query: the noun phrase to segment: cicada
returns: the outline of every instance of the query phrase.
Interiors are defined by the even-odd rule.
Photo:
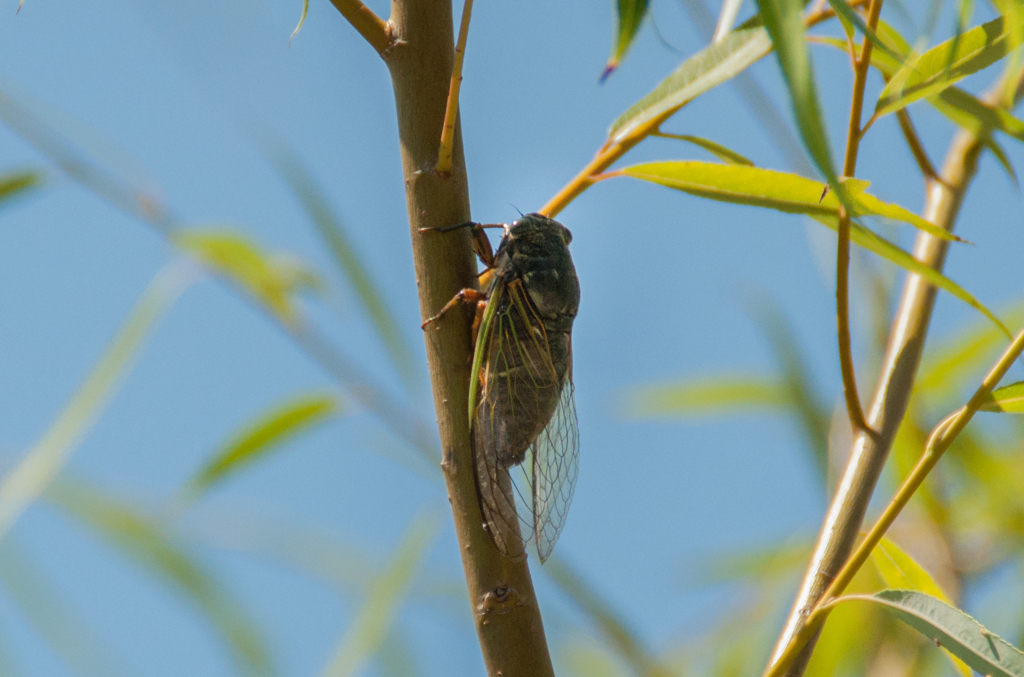
[[[440,317],[460,302],[476,303],[475,340],[469,402],[475,477],[485,525],[499,551],[518,560],[526,555],[528,545],[535,547],[542,564],[549,556],[563,528],[573,494],[578,470],[579,440],[573,388],[571,331],[581,297],[578,280],[568,246],[573,236],[562,224],[533,212],[508,225],[459,224],[442,230],[471,226],[474,234],[474,249],[486,268],[481,277],[483,292],[465,288],[424,326]],[[496,253],[492,252],[483,228],[501,227],[505,230]]]

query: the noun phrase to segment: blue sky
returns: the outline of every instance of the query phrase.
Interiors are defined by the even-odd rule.
[[[794,216],[711,202],[622,178],[595,185],[558,217],[569,229],[583,296],[574,331],[574,369],[582,445],[581,469],[573,508],[558,548],[658,648],[691,634],[724,597],[692,586],[694,566],[715,554],[814,532],[825,498],[795,424],[769,416],[688,421],[629,421],[622,412],[624,395],[635,386],[724,373],[775,373],[771,352],[750,311],[765,295],[777,301],[793,324],[823,398],[839,396],[831,277],[832,235]],[[343,348],[396,393],[400,387],[358,304],[298,203],[253,141],[267,130],[283,139],[312,170],[394,310],[419,363],[419,391],[410,404],[427,422],[433,419],[420,332],[390,83],[383,63],[326,1],[313,0],[304,29],[289,45],[299,0],[80,3],[28,0],[20,13],[6,0],[0,6],[0,89],[32,106],[136,182],[155,191],[189,226],[239,229],[269,249],[291,251],[309,261],[330,284],[322,300],[309,302],[310,313]],[[469,38],[461,111],[474,219],[495,222],[539,208],[591,158],[612,121],[704,42],[679,1],[661,0],[652,6],[664,45],[648,24],[621,70],[599,86],[612,28],[611,3],[478,2]],[[443,489],[437,478],[401,462],[410,452],[355,403],[350,411],[221,487],[182,521],[204,559],[243,599],[268,635],[281,675],[317,674],[353,617],[360,599],[230,547],[224,521],[237,514],[256,524],[304,525],[383,563],[417,513],[433,512],[441,525],[427,562],[456,583],[461,572]],[[45,189],[0,211],[0,467],[9,468],[39,438],[90,369],[151,278],[176,254],[163,236],[51,169]],[[152,507],[168,500],[220,443],[261,411],[298,392],[335,387],[327,375],[265,316],[220,283],[205,280],[187,291],[155,332],[125,383],[69,463],[70,474]],[[205,623],[191,607],[51,506],[31,507],[10,534],[78,615],[139,674],[226,675],[234,668]],[[955,248],[946,272],[988,305],[996,309],[1020,298],[1024,237],[1020,194],[986,155],[957,230],[977,246]],[[479,674],[482,669],[466,607],[413,599],[401,618],[426,674]],[[665,130],[713,138],[767,167],[790,169],[730,85],[683,109]],[[858,175],[871,180],[875,194],[919,211],[923,186],[892,116],[876,125],[864,142]],[[0,646],[24,674],[71,674],[0,591]],[[850,83],[845,55],[814,49],[835,156],[840,154]],[[0,168],[50,166],[43,155],[5,127],[0,127]],[[537,572],[539,594],[551,635],[564,635],[575,617],[552,585]],[[911,110],[936,163],[953,131],[949,123],[920,103]],[[961,303],[941,295],[932,335],[945,335],[979,316]],[[653,139],[627,159],[707,158],[675,142]],[[790,120],[775,61],[766,58],[751,71]],[[1008,154],[1021,167],[1024,151],[1007,141]],[[894,236],[908,246],[913,233],[899,230]],[[386,15],[387,2],[368,5]]]

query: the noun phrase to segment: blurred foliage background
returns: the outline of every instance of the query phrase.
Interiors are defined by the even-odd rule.
[[[482,673],[443,492],[419,331],[390,90],[380,61],[327,3],[312,3],[303,30],[287,45],[301,6],[284,2],[153,3],[125,0],[103,7],[29,0],[0,3],[4,77],[0,84],[4,175],[0,181],[0,453],[0,672],[7,674],[449,675]],[[850,438],[835,365],[832,262],[835,238],[805,217],[719,203],[634,182],[609,181],[590,190],[559,217],[571,230],[584,299],[573,338],[583,457],[576,503],[553,562],[533,570],[558,672],[577,675],[758,675],[789,605]],[[718,9],[693,0],[580,7],[548,2],[477,5],[469,44],[462,114],[476,218],[495,221],[538,208],[588,160],[615,119],[710,39]],[[982,414],[956,442],[851,591],[914,586],[945,597],[1018,646],[1024,641],[1024,461],[1019,420]],[[652,139],[630,158],[752,159],[756,165],[815,176],[790,116],[789,97],[775,59],[766,59],[676,116],[672,130],[722,145]],[[957,231],[976,245],[955,245],[946,273],[1014,329],[1024,323],[1022,212],[1012,167],[1021,162],[1020,130],[1010,129],[983,161]],[[879,505],[913,466],[933,425],[964,401],[1006,341],[999,329],[967,305],[943,295],[910,408],[886,470]],[[834,611],[809,669],[815,675],[947,674],[965,669],[921,636],[875,607],[850,603]],[[854,251],[854,326],[862,393],[870,392],[902,271],[870,254]],[[919,53],[1007,10],[1000,4],[888,1],[882,15]],[[862,166],[874,193],[916,212],[925,188],[891,118],[866,138]],[[812,50],[834,150],[845,122],[850,67],[842,51],[815,45]],[[909,108],[936,162],[957,126],[924,100]],[[976,94],[994,80],[1003,62],[960,84]],[[906,246],[913,234],[878,218],[876,231]],[[834,19],[811,33],[846,41]],[[743,21],[757,8],[734,2]]]

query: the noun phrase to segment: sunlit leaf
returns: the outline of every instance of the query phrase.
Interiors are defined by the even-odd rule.
[[[964,612],[924,593],[904,590],[885,590],[873,595],[846,595],[840,601],[856,600],[870,602],[881,606],[902,621],[917,630],[961,660],[978,673],[992,677],[1019,677],[1024,674],[1024,653],[985,628]]]
[[[412,577],[417,571],[436,530],[433,520],[420,517],[410,526],[404,539],[388,566],[370,586],[363,604],[352,624],[341,639],[330,661],[321,673],[321,677],[348,677],[354,674],[376,653],[387,636],[399,606],[407,595]]]
[[[725,202],[772,208],[784,212],[806,214],[833,230],[837,228],[838,202],[832,193],[821,199],[823,184],[800,176],[760,168],[697,162],[660,162],[644,164],[609,173],[604,176],[633,176],[702,197]],[[990,319],[1009,336],[1009,332],[999,319],[969,293],[937,271],[925,265],[908,253],[855,222],[850,223],[851,242],[925,278],[929,282],[967,303]],[[846,192],[855,209],[855,214],[872,213],[869,208],[873,203],[862,191],[867,182],[845,179]]]
[[[884,537],[871,552],[871,558],[888,588],[918,591],[931,596],[949,605],[954,605],[951,600],[927,571],[910,556],[889,539]],[[964,677],[973,677],[970,668],[958,658],[948,653],[954,665]]]
[[[556,657],[560,675],[563,668],[569,673],[578,677],[634,677],[636,673],[632,670],[614,654],[604,642],[588,638],[588,641],[580,640],[563,641],[559,643]]]
[[[835,193],[841,190],[834,167],[826,129],[818,98],[811,59],[804,37],[805,30],[802,18],[803,1],[799,0],[757,0],[765,26],[770,34],[789,93],[798,128],[809,154]]]
[[[35,170],[29,170],[25,171],[14,171],[4,174],[0,174],[0,205],[22,195],[38,187],[42,184],[44,177],[43,171]]]
[[[871,675],[869,662],[877,650],[878,641],[885,631],[884,618],[877,608],[864,605],[843,605],[833,610],[816,644],[805,673],[806,677],[833,677],[837,675]]]
[[[293,38],[299,33],[308,15],[309,4],[309,0],[303,0],[302,8],[299,21],[289,38],[289,44]]]
[[[788,213],[838,217],[840,204],[833,191],[823,196],[824,184],[798,175],[763,168],[692,161],[664,161],[640,164],[610,173],[606,176],[628,176],[652,182],[701,197],[732,203],[771,208]],[[844,179],[843,183],[855,217],[869,215],[880,216],[904,222],[941,239],[954,240],[960,239],[898,205],[880,200],[864,190],[870,183],[857,179]]]
[[[293,303],[293,295],[300,290],[319,287],[318,277],[292,256],[269,256],[243,234],[219,230],[176,231],[171,237],[176,245],[195,256],[212,269],[226,276],[288,323],[294,321],[296,313]]]
[[[708,47],[686,60],[651,92],[628,110],[613,123],[609,131],[611,141],[622,141],[629,138],[642,127],[655,120],[665,118],[701,94],[730,79],[769,53],[773,47],[767,32],[763,27],[738,28],[721,42]]]
[[[659,133],[655,135],[664,138],[680,140],[694,144],[706,150],[723,161],[728,163],[741,165],[754,166],[753,162],[742,155],[722,145],[707,139],[696,136],[666,133]]]
[[[177,542],[159,521],[134,506],[115,500],[80,482],[61,480],[53,484],[47,493],[47,500],[60,507],[92,528],[140,565],[189,599],[205,616],[225,640],[238,664],[245,672],[257,675],[273,675],[274,670],[263,639],[247,613],[222,582],[213,577],[199,561]]]
[[[582,576],[561,559],[552,556],[547,561],[543,569],[555,582],[580,608],[599,631],[613,650],[640,675],[651,677],[669,677],[670,673],[640,638],[602,597],[602,595],[585,581]]]
[[[0,484],[0,540],[4,537],[25,509],[36,500],[57,475],[112,396],[132,365],[140,347],[169,307],[196,277],[194,267],[179,259],[165,267],[152,281],[122,327],[78,391],[46,432],[13,469],[6,474]]]
[[[93,630],[93,625],[84,619],[62,599],[54,582],[45,578],[43,569],[29,557],[12,536],[8,536],[0,550],[0,579],[6,596],[69,667],[83,677],[114,677],[131,673],[122,660],[116,657]]]
[[[802,538],[793,538],[782,542],[732,553],[715,555],[704,558],[696,571],[699,582],[709,584],[740,582],[757,585],[797,575],[801,572],[811,551],[812,543]]]
[[[991,393],[980,409],[984,411],[1007,413],[1024,413],[1024,382],[1019,382],[996,389]]]
[[[994,138],[984,138],[982,142],[985,148],[990,151],[997,160],[1015,187],[1019,189],[1019,181],[1015,170],[1007,154],[1000,144]]]
[[[617,28],[610,55],[604,71],[601,77],[602,82],[616,69],[630,48],[640,28],[648,10],[648,0],[617,0],[616,7],[616,14]]]
[[[919,99],[936,94],[967,76],[984,68],[1006,56],[1010,47],[1009,33],[1006,28],[1004,17],[994,20],[978,26],[927,51],[895,73],[880,95],[875,111],[876,118],[891,113]]]
[[[211,487],[274,451],[282,443],[335,416],[342,410],[338,396],[328,393],[308,393],[291,399],[269,411],[264,412],[237,434],[214,454],[205,465],[189,482],[186,490],[191,498],[196,498]]]
[[[778,380],[751,376],[721,376],[668,385],[648,386],[637,389],[630,395],[626,407],[626,415],[632,417],[669,416],[704,416],[715,413],[729,413],[752,410],[763,411],[782,410],[790,405],[790,394],[786,386]]]
[[[932,103],[937,109],[962,127],[976,133],[986,130],[1000,131],[1020,141],[1024,141],[1024,122],[1000,107],[990,105],[957,87],[950,87],[941,92]]]
[[[414,384],[418,371],[413,353],[401,331],[390,306],[384,298],[380,287],[351,241],[345,226],[314,178],[297,154],[284,142],[269,137],[262,140],[268,158],[290,187],[332,253],[339,271],[348,281],[371,320],[398,372],[407,383]]]

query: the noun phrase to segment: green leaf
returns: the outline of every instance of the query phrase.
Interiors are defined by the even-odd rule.
[[[338,269],[352,287],[365,310],[397,370],[407,384],[414,384],[418,373],[416,359],[377,283],[352,243],[343,223],[309,171],[295,152],[282,141],[267,137],[263,139],[263,147],[271,163],[286,181],[331,251]]]
[[[43,575],[44,571],[9,535],[0,549],[0,579],[5,591],[5,595],[71,669],[84,677],[109,677],[131,674],[121,659],[113,654],[94,630],[94,625],[82,618],[56,594],[57,586]]]
[[[899,619],[917,630],[982,675],[993,677],[1021,677],[1024,673],[1024,653],[993,633],[987,630],[974,619],[962,611],[924,593],[905,590],[885,590],[873,595],[850,595],[842,597],[837,601],[865,601],[880,605]]]
[[[194,499],[214,485],[235,474],[254,462],[263,458],[284,442],[337,415],[341,410],[341,403],[336,395],[328,393],[307,393],[291,399],[269,411],[264,412],[219,449],[188,483],[186,490],[190,498]]]
[[[553,556],[548,558],[543,570],[550,575],[559,588],[571,598],[600,632],[608,645],[628,664],[635,670],[636,674],[648,677],[670,677],[671,673],[663,666],[652,651],[603,598],[598,591],[586,583],[579,573],[559,558]]]
[[[8,202],[42,185],[44,177],[43,171],[35,170],[25,170],[23,171],[15,171],[9,172],[0,176],[0,203]]]
[[[933,99],[929,99],[936,108],[958,125],[976,134],[980,134],[988,130],[1000,131],[1020,141],[1024,141],[1024,122],[1000,107],[991,106],[972,95],[957,87],[951,87],[944,90]]]
[[[834,167],[823,116],[819,104],[811,59],[804,37],[805,31],[802,18],[803,3],[799,0],[756,0],[766,27],[771,37],[790,96],[798,128],[808,152],[834,192],[840,193],[841,189]]]
[[[951,605],[952,601],[924,568],[892,541],[887,538],[883,537],[882,541],[871,551],[872,560],[881,575],[886,586],[891,588],[913,590],[927,594]]]
[[[398,608],[408,593],[412,577],[416,572],[436,530],[434,521],[421,516],[413,523],[389,565],[371,585],[363,604],[351,626],[340,641],[330,662],[321,673],[321,677],[349,677],[357,672],[372,655],[378,651],[388,634]]]
[[[617,0],[617,10],[616,14],[617,26],[616,35],[606,67],[600,79],[604,81],[618,66],[630,48],[640,28],[648,10],[648,0]]]
[[[974,28],[927,51],[895,73],[880,95],[875,111],[874,116],[879,117],[896,111],[919,99],[937,94],[965,77],[986,67],[1006,56],[1010,47],[1009,32],[1006,28],[1005,19],[1001,17]]]
[[[821,198],[823,184],[800,176],[760,168],[696,162],[658,162],[633,166],[604,176],[633,176],[702,197],[733,203],[772,208],[783,212],[806,214],[833,230],[837,229],[838,202],[832,193]],[[911,255],[854,221],[851,225],[851,242],[874,253],[923,278],[973,307],[991,320],[1009,336],[1008,331],[999,319],[961,287],[937,271],[923,264]],[[848,179],[844,183],[856,215],[873,213],[869,207],[877,206],[863,190],[867,182]]]
[[[632,418],[659,416],[705,416],[709,414],[751,410],[766,411],[785,409],[790,403],[790,394],[785,384],[776,379],[762,378],[754,376],[719,376],[670,385],[648,386],[637,389],[629,396],[625,414]]]
[[[83,521],[140,565],[184,595],[201,610],[228,645],[240,667],[248,674],[271,675],[275,672],[262,637],[244,609],[223,584],[211,575],[191,554],[168,533],[162,523],[133,506],[113,499],[83,483],[61,480],[53,484],[47,494],[47,500]]]
[[[770,208],[789,213],[838,218],[839,202],[834,193],[830,192],[822,198],[825,184],[793,174],[755,167],[725,165],[693,161],[665,161],[637,165],[610,173],[605,176],[624,175],[656,183],[698,196],[725,202]],[[853,216],[875,215],[902,221],[941,239],[957,241],[958,237],[934,225],[898,205],[884,202],[863,191],[870,183],[857,179],[844,179],[842,183],[847,194]]]
[[[303,4],[299,21],[289,38],[289,43],[291,42],[301,29],[307,17],[309,6],[309,0],[303,0]]]
[[[152,281],[117,334],[78,391],[43,436],[0,483],[0,540],[4,537],[27,507],[36,500],[57,475],[106,405],[129,370],[139,350],[159,319],[194,279],[194,271],[179,259],[165,267]]]
[[[997,160],[1008,176],[1016,188],[1019,189],[1019,183],[1016,172],[1008,156],[1002,146],[992,138],[990,137],[983,140],[984,147],[990,151]]]
[[[621,142],[632,137],[643,127],[659,119],[664,119],[701,94],[730,79],[769,53],[773,47],[767,32],[763,27],[735,29],[721,42],[708,47],[686,60],[651,92],[628,110],[613,123],[609,131],[609,139],[614,142]]]
[[[297,317],[293,303],[293,295],[300,290],[319,287],[318,277],[302,264],[287,256],[268,256],[246,236],[240,233],[220,230],[192,230],[175,232],[171,237],[172,241],[183,250],[191,254],[215,271],[229,278],[275,313],[286,323],[293,323]]]
[[[742,155],[718,143],[696,136],[675,134],[659,132],[655,136],[671,139],[680,140],[694,144],[706,150],[721,160],[728,163],[750,166],[754,166],[753,162]]]
[[[871,553],[872,560],[879,572],[886,586],[895,589],[904,589],[917,591],[933,597],[949,605],[954,605],[951,600],[927,571],[911,557],[888,538],[883,537]],[[945,652],[951,658],[955,668],[966,677],[972,677],[971,669],[957,657]]]
[[[982,411],[1006,413],[1024,413],[1024,382],[1019,382],[999,388],[992,392],[981,407]]]
[[[894,50],[884,41],[866,24],[861,16],[850,7],[845,0],[828,0],[829,4],[835,11],[837,16],[844,25],[844,29],[847,24],[854,26],[873,43],[875,47],[881,50],[888,56],[893,59],[900,60],[899,54]],[[851,35],[848,29],[846,34]]]

